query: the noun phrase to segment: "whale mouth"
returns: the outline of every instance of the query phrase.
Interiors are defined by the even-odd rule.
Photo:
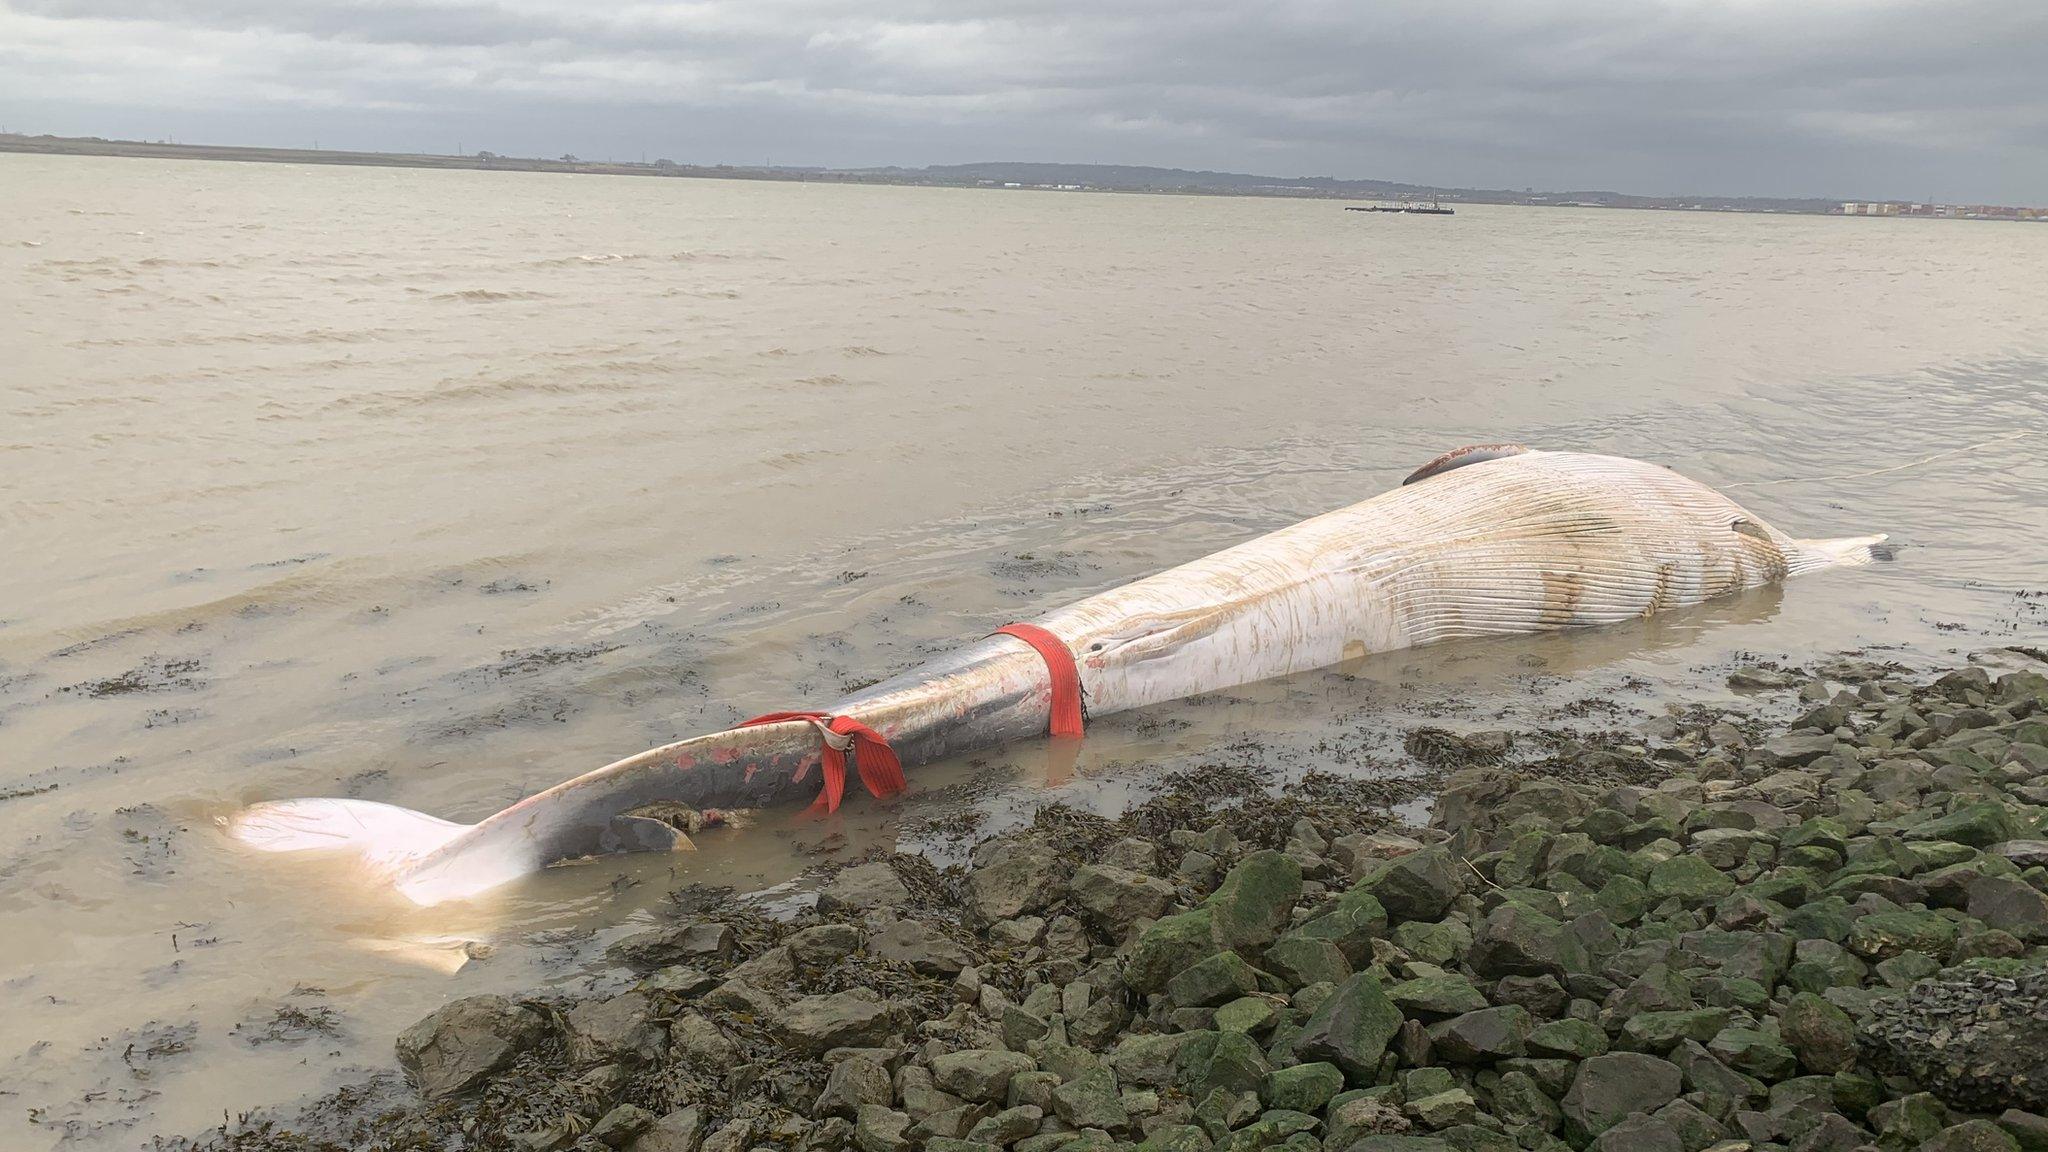
[[[1218,609],[1208,609],[1176,617],[1155,616],[1139,619],[1114,633],[1091,642],[1084,653],[1089,662],[1098,664],[1112,660],[1130,662],[1156,659],[1171,655],[1174,651],[1216,630],[1228,613]]]

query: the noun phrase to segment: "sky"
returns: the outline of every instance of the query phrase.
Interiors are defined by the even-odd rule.
[[[1134,164],[1485,187],[2048,204],[2048,0],[910,0],[0,0],[0,124],[9,130],[209,143],[552,156],[853,167],[1007,160]]]

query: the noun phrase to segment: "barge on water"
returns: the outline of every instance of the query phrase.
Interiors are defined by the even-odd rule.
[[[1441,206],[1435,198],[1426,206],[1417,202],[1404,202],[1400,204],[1378,204],[1358,206],[1346,206],[1345,211],[1384,213],[1397,213],[1431,215],[1455,215],[1454,209]]]

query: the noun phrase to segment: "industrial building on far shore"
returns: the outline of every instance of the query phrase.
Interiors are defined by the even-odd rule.
[[[1999,219],[2048,221],[2048,208],[1892,202],[1842,202],[1839,214],[1855,216],[1902,216],[1971,219]]]

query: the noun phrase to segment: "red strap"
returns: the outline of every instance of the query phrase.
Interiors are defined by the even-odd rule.
[[[883,737],[873,729],[852,718],[814,711],[771,712],[735,726],[741,728],[798,720],[819,723],[835,735],[851,738],[856,768],[865,787],[874,796],[883,797],[903,791],[907,786],[899,759]],[[822,752],[823,789],[813,807],[831,813],[839,807],[844,794],[847,754],[827,740]]]
[[[1080,737],[1083,733],[1084,721],[1078,668],[1073,654],[1065,642],[1048,630],[1032,624],[1014,623],[998,629],[995,633],[1019,638],[1036,650],[1046,663],[1051,681],[1049,732],[1054,737]]]

